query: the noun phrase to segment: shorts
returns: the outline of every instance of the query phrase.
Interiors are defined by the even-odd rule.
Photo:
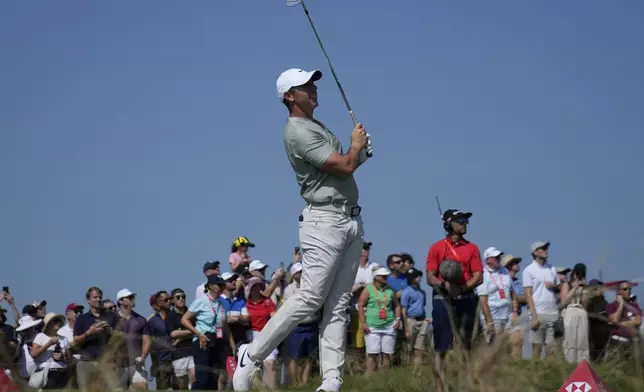
[[[530,328],[530,342],[533,344],[543,344],[550,345],[555,342],[555,322],[559,319],[559,315],[555,314],[538,314],[537,317],[540,322],[540,326],[536,331]],[[532,318],[530,318],[530,322],[532,322]]]
[[[148,384],[148,374],[147,370],[143,367],[130,366],[128,367],[124,367],[118,368],[117,372],[119,380],[119,384],[122,389],[127,389],[133,384],[144,383]]]
[[[279,353],[278,349],[276,348],[270,353],[264,361],[276,361]],[[249,340],[253,340],[258,337],[261,333],[261,331],[250,330],[249,333]]]
[[[355,307],[351,309],[350,325],[349,330],[352,338],[351,340],[354,348],[360,349],[365,347],[365,337],[363,327],[359,317],[357,309]]]
[[[309,326],[299,326],[286,338],[285,345],[286,356],[290,359],[296,360],[299,359],[313,357],[317,351],[319,344],[319,338],[318,327],[317,323]]]
[[[458,298],[444,298],[439,295],[434,295],[432,299],[433,339],[435,352],[440,353],[445,353],[451,349],[454,339],[454,334],[450,323],[449,312],[453,315],[455,325],[466,350],[470,349],[472,345],[472,336],[475,328],[478,324],[476,312],[477,312],[478,297],[473,294],[466,294]]]
[[[190,370],[195,368],[194,360],[194,356],[189,356],[181,358],[172,361],[172,364],[174,371],[176,377],[182,377],[188,375]]]
[[[410,330],[412,338],[411,341],[408,341],[408,346],[407,346],[410,351],[413,349],[418,350],[426,350],[426,340],[428,328],[428,321],[423,318],[419,320],[413,318],[407,317],[407,324]]]
[[[396,343],[396,331],[392,326],[384,328],[370,328],[370,333],[365,335],[366,353],[369,354],[378,354],[382,353],[387,354],[394,354]]]

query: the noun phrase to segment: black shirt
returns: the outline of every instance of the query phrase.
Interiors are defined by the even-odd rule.
[[[173,360],[187,357],[192,356],[192,337],[183,339],[176,345],[172,356]],[[178,330],[187,330],[181,323],[182,314],[172,310],[167,315],[165,320],[166,326],[168,333]]]
[[[82,360],[90,361],[99,359],[102,355],[106,346],[111,338],[112,332],[104,328],[100,333],[87,337],[83,343],[77,347],[80,352]],[[80,315],[79,315],[75,324],[73,333],[75,338],[87,332],[93,324],[105,320],[112,329],[116,328],[119,317],[116,313],[108,311],[103,311],[96,317],[91,311]]]

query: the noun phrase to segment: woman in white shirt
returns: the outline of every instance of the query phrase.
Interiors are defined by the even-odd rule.
[[[29,315],[25,315],[20,318],[18,324],[20,325],[16,328],[16,332],[19,336],[21,344],[19,349],[18,368],[18,375],[24,380],[28,380],[31,375],[34,371],[36,367],[34,360],[30,354],[30,348],[35,337],[38,333],[38,329],[44,321],[41,319],[36,319]]]
[[[69,344],[65,338],[58,335],[58,331],[63,325],[65,321],[64,316],[53,313],[49,313],[45,317],[42,331],[34,339],[30,349],[30,353],[34,360],[38,368],[44,368],[48,369],[47,383],[44,389],[62,389],[66,387],[68,382],[67,363],[69,356]]]

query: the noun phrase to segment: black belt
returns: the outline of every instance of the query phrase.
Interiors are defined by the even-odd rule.
[[[422,317],[409,317],[412,319],[416,321],[424,321],[426,317],[424,316],[420,316]]]

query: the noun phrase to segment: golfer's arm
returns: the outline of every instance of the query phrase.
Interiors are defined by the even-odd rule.
[[[537,319],[537,314],[532,295],[532,287],[524,287],[525,294],[527,301],[528,307],[533,318]]]
[[[346,177],[351,176],[360,165],[359,158],[360,150],[353,147],[350,147],[346,154],[342,155],[334,151],[329,157],[324,165],[322,165],[321,170],[340,177]]]

